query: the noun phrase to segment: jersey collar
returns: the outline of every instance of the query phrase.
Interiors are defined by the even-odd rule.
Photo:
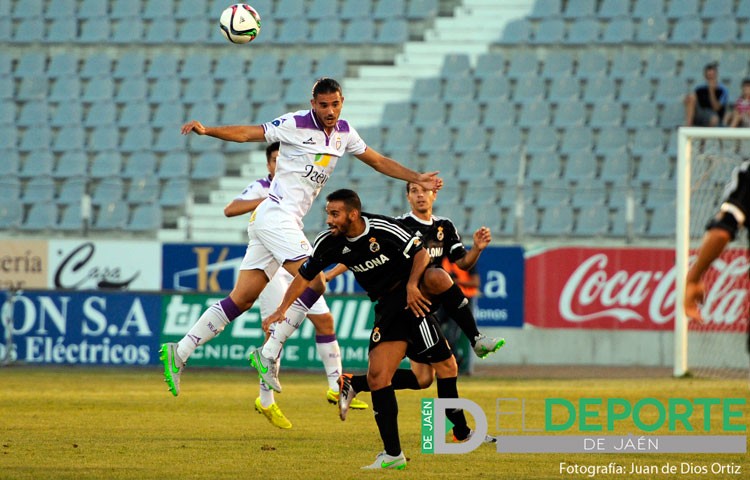
[[[350,242],[354,242],[365,236],[369,233],[370,227],[370,223],[368,218],[363,216],[364,217],[362,217],[365,223],[365,228],[363,232],[363,233],[356,237],[351,237],[353,238],[346,237],[346,239]]]
[[[426,221],[418,217],[411,211],[406,214],[416,221],[424,225],[432,225],[434,222],[435,217],[432,214],[429,221]]]

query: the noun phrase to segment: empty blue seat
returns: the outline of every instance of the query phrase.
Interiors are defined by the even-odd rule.
[[[142,79],[143,74],[146,70],[146,61],[144,53],[139,51],[127,51],[118,57],[116,65],[112,73],[113,78],[117,79],[134,78]]]
[[[122,161],[120,153],[116,151],[99,152],[93,159],[89,173],[90,176],[94,179],[118,176],[120,173],[122,165]]]
[[[530,127],[526,142],[526,152],[532,155],[542,155],[548,158],[554,158],[555,162],[558,162],[557,158],[550,155],[556,150],[558,141],[557,134],[554,127],[541,125]]]
[[[607,210],[595,205],[583,207],[578,214],[573,235],[584,237],[605,235],[609,229],[609,214]]]
[[[177,83],[176,79],[178,68],[178,58],[176,55],[167,53],[156,54],[152,59],[151,57],[146,73],[146,77],[150,79],[156,79],[166,77]]]
[[[520,153],[522,142],[521,143],[522,137],[520,128],[512,126],[496,128],[490,138],[490,143],[488,149],[490,153],[500,156],[510,156],[517,155]]]
[[[39,17],[31,17],[20,20],[16,20],[17,24],[13,38],[13,43],[38,43],[42,41],[44,37],[44,29],[39,28]]]
[[[68,52],[55,55],[50,58],[47,71],[47,77],[52,79],[69,76],[77,74],[79,61],[77,56]]]
[[[665,79],[670,77],[674,77],[674,73],[677,69],[677,59],[671,52],[663,51],[659,51],[648,55],[646,58],[646,68],[644,74],[648,79]]]
[[[54,197],[55,191],[55,183],[53,177],[46,175],[32,177],[25,186],[21,199],[24,204],[42,203],[50,203]]]
[[[55,229],[68,232],[76,232],[82,230],[83,227],[82,210],[80,203],[77,204],[73,203],[64,208],[59,222]]]
[[[233,54],[226,54],[218,58],[214,71],[212,73],[213,77],[220,80],[234,80],[245,76],[247,71],[247,60],[240,56]]]
[[[431,125],[437,123],[442,123],[445,115],[445,109],[443,103],[428,101],[420,102],[416,104],[413,123],[415,126],[422,127]]]
[[[221,36],[217,29],[213,31],[214,23],[209,21],[205,18],[193,18],[185,21],[178,29],[176,38],[178,43],[187,43],[191,42],[202,43],[208,42],[213,33],[218,38]]]
[[[543,177],[533,178],[539,185],[538,192],[534,199],[534,203],[537,207],[546,208],[561,205],[570,205],[570,195],[571,189],[568,181],[554,176]],[[557,162],[544,158],[543,163],[549,164],[550,168],[558,167]]]
[[[165,179],[172,178],[184,178],[188,176],[189,170],[190,160],[187,154],[182,152],[173,152],[164,156],[160,162],[157,173],[159,178]]]
[[[47,90],[49,82],[45,77],[28,77],[22,79],[20,87],[16,96],[17,99],[21,101],[40,100],[44,99],[47,95]]]
[[[524,81],[535,76],[538,71],[538,60],[534,52],[521,50],[523,51],[514,51],[511,55],[507,75],[510,79],[523,79]]]
[[[79,204],[86,193],[87,185],[87,179],[83,176],[78,176],[76,177],[70,177],[63,180],[60,189],[59,193],[55,201],[57,205],[68,205]]]
[[[70,76],[68,77],[62,77],[57,79],[52,86],[47,99],[54,102],[64,102],[72,100],[78,101],[81,90],[80,80],[75,76]]]
[[[283,102],[291,106],[292,110],[304,109],[308,108],[309,102],[311,95],[310,82],[308,77],[303,78],[296,78],[287,85],[282,98]]]
[[[133,153],[127,160],[122,173],[122,177],[128,179],[144,176],[153,176],[156,171],[157,160],[155,155],[152,151],[144,149]]]
[[[117,122],[119,126],[128,128],[147,124],[149,122],[150,108],[148,104],[143,101],[137,101],[133,101],[125,104],[122,109],[119,118]]]
[[[119,131],[116,127],[109,125],[95,127],[90,135],[87,146],[87,150],[97,152],[112,150],[117,149],[119,140]]]
[[[612,60],[610,76],[615,79],[622,79],[640,75],[642,70],[642,60],[639,52],[628,50],[623,50],[615,53]]]
[[[373,12],[373,18],[377,20],[387,20],[395,18],[402,18],[405,13],[405,0],[379,0]]]
[[[86,79],[97,78],[110,75],[112,64],[112,59],[105,53],[99,52],[85,58],[84,62],[79,74],[81,78]]]
[[[189,181],[184,178],[169,178],[165,184],[160,194],[159,204],[164,207],[181,207],[185,205],[189,191]]]
[[[75,17],[61,17],[52,20],[49,27],[46,31],[45,41],[49,43],[65,43],[75,41],[77,37],[77,33],[78,25]]]
[[[643,101],[632,102],[629,106],[626,114],[624,123],[626,127],[633,128],[648,126],[652,127],[657,125],[658,116],[656,103],[646,100],[641,100]]]
[[[730,16],[734,14],[735,10],[734,0],[706,0],[702,7],[700,15],[703,18],[715,19],[716,18]]]
[[[737,23],[733,17],[728,16],[722,17],[714,18],[709,25],[704,41],[705,44],[712,45],[726,45],[734,43],[737,39],[739,29]]]
[[[591,152],[594,144],[592,131],[589,127],[581,126],[566,127],[562,136],[560,148],[560,153],[573,157],[585,152]]]
[[[148,88],[146,79],[139,77],[133,77],[131,78],[127,78],[122,81],[115,97],[115,102],[125,104],[123,108],[127,108],[131,102],[142,102],[148,98]]]
[[[457,75],[462,76],[467,74],[471,68],[469,56],[466,54],[453,53],[445,55],[440,71],[440,76],[446,79]]]
[[[592,110],[590,121],[590,125],[597,127],[619,126],[622,121],[622,106],[619,104],[609,104],[601,103],[599,104],[594,104]]]
[[[476,67],[474,71],[474,76],[479,79],[483,79],[489,77],[499,78],[504,73],[505,67],[505,55],[495,52],[481,53],[477,58]]]
[[[184,123],[185,115],[183,104],[177,100],[172,102],[165,102],[158,105],[151,121],[151,126],[162,128],[173,128]]]
[[[325,76],[339,79],[345,76],[347,67],[347,62],[345,57],[338,53],[332,52],[324,56],[317,61],[313,75],[313,77],[318,78]]]
[[[89,108],[82,124],[87,127],[95,127],[99,125],[111,125],[115,124],[116,118],[116,105],[111,102],[111,100],[102,100],[92,104]]]
[[[562,4],[561,0],[537,0],[533,2],[531,11],[526,15],[531,19],[538,20],[550,17],[556,17],[562,15]]]
[[[197,157],[195,164],[190,173],[191,178],[195,180],[209,180],[219,178],[225,174],[225,156],[217,152],[205,152]]]
[[[482,79],[477,92],[477,100],[482,103],[493,102],[499,100],[507,101],[511,95],[511,89],[508,80],[505,78],[500,76],[494,77],[487,76]]]
[[[600,33],[600,26],[598,21],[593,18],[582,18],[575,21],[570,27],[564,42],[569,45],[589,45],[598,41]]]
[[[149,96],[149,101],[152,103],[159,103],[163,102],[176,101],[180,99],[180,80],[175,77],[160,77],[152,87]]]
[[[567,100],[569,101],[560,102],[557,107],[555,112],[554,121],[555,126],[564,128],[582,126],[585,121],[585,107],[578,100]]]
[[[567,19],[575,19],[592,16],[595,12],[596,0],[568,0],[564,12],[563,17]]]
[[[95,102],[109,100],[110,102],[114,95],[114,82],[107,72],[107,76],[94,77],[89,80],[88,84],[84,89],[82,97],[81,97],[84,102]]]
[[[375,39],[375,43],[380,44],[392,45],[394,44],[398,45],[407,42],[409,38],[409,33],[407,21],[402,18],[393,18],[385,21],[383,25],[381,26]]]
[[[153,203],[157,201],[159,193],[159,181],[154,175],[143,174],[142,175],[131,179],[130,185],[129,185],[126,199],[128,203],[133,204]]]
[[[664,16],[664,0],[636,0],[632,13],[632,17],[642,21],[649,18]]]
[[[82,151],[85,146],[85,129],[79,125],[68,125],[61,128],[51,146],[52,150],[56,152]]]
[[[114,201],[101,204],[92,227],[93,230],[122,230],[128,221],[129,209],[128,205],[119,201]]]
[[[114,19],[119,19],[136,17],[140,15],[141,6],[139,2],[134,2],[131,0],[113,0],[112,9],[109,16]]]
[[[34,156],[45,155],[52,155],[48,152],[50,148],[52,137],[51,129],[47,126],[38,126],[34,128],[30,128],[24,133],[18,148],[22,152],[34,152]]]
[[[605,26],[599,43],[612,45],[616,45],[633,42],[634,38],[635,29],[632,20],[628,17],[619,17],[613,19],[609,22]]]
[[[542,74],[544,78],[554,79],[563,76],[571,77],[573,70],[574,59],[572,53],[564,51],[547,57],[542,66]]]
[[[470,181],[471,188],[467,189],[467,197],[470,191],[476,190],[483,191],[484,198],[490,198],[495,197],[493,193],[496,189],[495,179],[491,175],[492,162],[485,152],[477,149],[462,157],[456,166],[458,179]],[[484,185],[492,186],[493,190],[481,190]]]
[[[381,122],[387,119],[389,125],[402,126],[410,123],[412,116],[412,106],[410,102],[393,102],[385,104],[381,121]]]
[[[618,126],[615,127],[608,127],[602,128],[598,135],[596,146],[596,152],[601,155],[625,154],[628,144],[627,130]]]
[[[338,14],[342,20],[350,20],[368,18],[371,16],[372,8],[372,0],[343,0],[343,3],[339,9]]]
[[[174,7],[175,0],[146,0],[143,8],[142,17],[148,20],[160,19],[173,14],[175,6]]]
[[[654,102],[660,105],[677,102],[682,102],[685,96],[689,91],[686,84],[680,80],[672,78],[664,78],[658,83],[654,96]]]
[[[153,144],[154,131],[150,125],[141,125],[128,128],[124,134],[119,149],[123,152],[128,153],[138,151],[145,148]]]
[[[154,232],[160,229],[162,224],[162,212],[161,208],[158,204],[150,203],[139,205],[134,208],[131,220],[128,223],[125,228],[128,231],[139,233]]]
[[[417,151],[421,154],[431,155],[437,153],[444,153],[449,151],[451,142],[451,136],[450,127],[443,125],[432,125],[425,128],[421,136],[418,144]],[[453,164],[451,171],[456,167]],[[453,162],[453,157],[449,158]]]
[[[122,179],[118,177],[109,177],[100,180],[98,184],[96,184],[93,190],[91,201],[93,205],[104,205],[112,202],[117,203],[122,203],[124,187],[123,184]]]
[[[435,18],[438,14],[438,0],[409,0],[407,4],[406,17],[409,20],[422,20]]]
[[[533,29],[529,20],[525,19],[511,20],[506,24],[500,36],[497,41],[498,44],[503,45],[525,45],[530,41]]]
[[[532,40],[532,44],[549,44],[556,45],[562,43],[565,33],[565,22],[560,18],[553,18],[555,17],[542,20],[538,26],[535,34]]]
[[[573,229],[573,213],[571,208],[566,205],[559,205],[546,208],[543,210],[537,234],[541,236],[567,236],[571,234]]]
[[[16,102],[9,100],[0,100],[0,128],[4,129],[11,128],[15,127],[16,109]]]
[[[587,79],[594,77],[606,76],[607,72],[607,66],[608,62],[606,56],[601,51],[593,50],[584,50],[579,53],[577,64],[576,76],[582,79]]]
[[[696,45],[702,41],[703,24],[701,19],[695,15],[678,19],[672,31],[672,34],[668,41],[669,44],[676,45]]]
[[[313,59],[307,53],[295,53],[297,54],[292,54],[284,59],[280,72],[281,78],[289,80],[302,77],[309,78],[312,68]]]
[[[289,17],[282,22],[277,35],[274,39],[276,43],[287,45],[297,45],[305,42],[308,37],[309,24],[307,19],[302,17]]]
[[[624,104],[628,104],[632,102],[650,99],[652,95],[652,87],[650,78],[638,76],[636,77],[628,78],[624,79],[620,87],[619,94],[619,101]]]
[[[47,19],[52,20],[61,17],[65,17],[76,18],[76,0],[57,0],[49,3],[43,10],[42,15]],[[7,14],[7,11],[0,11],[0,14]],[[6,2],[9,4],[14,2]],[[37,12],[29,12],[33,14]]]
[[[90,43],[94,44],[99,43],[104,43],[108,41],[110,36],[110,20],[105,17],[93,17],[84,20],[81,26],[80,34],[76,40],[80,43]],[[101,4],[103,2],[97,2]]]
[[[616,91],[616,84],[613,78],[603,75],[589,78],[583,90],[583,99],[586,104],[596,105],[602,103],[610,102],[614,100]]]
[[[549,103],[545,101],[537,101],[535,102],[529,103],[522,107],[519,115],[518,126],[527,128],[550,124],[550,118],[551,116]]]
[[[474,98],[476,95],[476,91],[474,78],[470,76],[465,76],[458,73],[456,75],[445,78],[442,96],[449,103],[474,103]]]
[[[599,7],[598,14],[599,18],[610,19],[623,16],[630,16],[630,2],[624,2],[620,0],[603,0]]]
[[[664,151],[664,141],[662,132],[658,129],[644,127],[636,129],[632,146],[630,150],[632,154],[637,156],[652,155],[661,155]]]
[[[350,21],[345,30],[341,42],[344,44],[370,44],[375,42],[375,24],[373,20],[369,18],[358,18]]]
[[[143,37],[144,31],[144,23],[140,18],[134,17],[117,20],[113,24],[111,42],[118,44],[122,44],[139,43]]]
[[[27,231],[40,231],[52,229],[57,225],[57,208],[55,204],[42,202],[33,204],[29,210],[27,217],[23,223],[18,227],[22,230]]]
[[[540,77],[532,77],[522,81],[518,80],[513,94],[513,98],[517,103],[526,104],[541,102],[546,95],[546,81]]]
[[[175,42],[177,37],[177,28],[175,19],[170,16],[160,18],[158,21],[151,23],[146,32],[143,38],[144,43],[149,44],[170,44]]]
[[[579,150],[575,154],[571,154],[567,160],[564,172],[564,179],[571,181],[576,182],[580,185],[588,186],[595,178],[597,171],[597,160],[595,155],[591,151]]]
[[[88,159],[85,153],[80,150],[70,150],[65,152],[61,157],[51,175],[56,179],[61,179],[66,180],[70,178],[81,178],[87,176]]]
[[[480,109],[478,104],[473,102],[461,102],[448,107],[448,114],[447,125],[451,127],[460,127],[466,124],[478,125],[480,120]]]
[[[308,41],[309,43],[323,45],[339,42],[343,35],[343,28],[340,20],[334,16],[335,17],[318,20],[315,26],[311,29],[311,35]]]

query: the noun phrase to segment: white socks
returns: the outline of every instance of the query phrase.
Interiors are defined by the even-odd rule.
[[[231,317],[225,313],[224,307],[236,314],[231,308],[237,309],[233,302],[229,306],[226,300],[232,301],[228,298],[216,303],[204,312],[195,324],[183,338],[178,342],[177,349],[177,354],[183,362],[187,361],[197,347],[206,343],[220,333],[237,315]]]
[[[342,368],[340,347],[335,335],[316,335],[316,346],[318,354],[324,366],[327,377],[329,388],[335,392],[339,392],[338,378],[342,373]]]

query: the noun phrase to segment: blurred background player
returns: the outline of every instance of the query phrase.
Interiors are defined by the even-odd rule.
[[[326,208],[329,230],[320,233],[315,241],[312,254],[300,268],[274,315],[263,320],[264,328],[284,320],[287,310],[312,280],[331,264],[344,264],[375,304],[375,323],[370,337],[367,382],[372,392],[373,412],[385,450],[377,455],[375,462],[363,469],[403,469],[407,464],[401,447],[398,430],[398,405],[391,380],[404,356],[432,367],[438,374],[438,395],[442,398],[458,398],[457,383],[457,366],[449,346],[430,311],[429,285],[439,283],[430,277],[442,277],[444,282],[452,282],[445,271],[438,269],[427,269],[430,259],[420,240],[391,217],[363,213],[358,195],[351,190],[341,189],[328,195]],[[446,411],[447,418],[467,437],[470,433],[462,409]],[[347,389],[341,388],[340,405],[348,403]]]
[[[320,78],[312,87],[311,109],[288,113],[263,125],[238,125],[207,127],[195,119],[181,126],[181,134],[186,135],[192,132],[234,142],[280,142],[276,172],[270,186],[268,201],[264,201],[253,211],[248,228],[249,244],[234,288],[227,297],[208,308],[179,343],[163,343],[160,353],[166,383],[174,396],[179,395],[181,374],[188,359],[197,347],[213,339],[233,320],[250,308],[281,265],[293,275],[310,254],[310,245],[302,230],[302,219],[332,173],[339,158],[346,153],[350,153],[379,172],[392,177],[421,184],[426,188],[441,188],[442,182],[435,173],[418,173],[368,147],[349,123],[340,119],[344,101],[340,84],[332,78]],[[262,348],[251,352],[250,361],[268,387],[281,392],[276,365],[285,338],[277,338],[278,330],[265,343]],[[289,310],[289,323],[295,330],[325,289],[324,278],[322,272]]]
[[[686,317],[702,323],[701,305],[705,295],[705,286],[703,280],[703,276],[714,260],[718,258],[728,244],[735,239],[738,232],[743,228],[747,228],[747,218],[750,213],[750,161],[746,160],[739,166],[734,169],[730,180],[725,188],[724,199],[720,206],[719,211],[709,222],[695,261],[691,266],[686,276],[684,306]],[[748,335],[748,350],[750,353],[750,329]]]
[[[326,393],[327,400],[336,405],[339,395],[339,385],[338,378],[342,371],[340,348],[334,331],[334,320],[322,295],[312,306],[307,315],[315,327],[316,333],[316,349],[326,372],[329,387]],[[269,176],[257,180],[246,187],[241,194],[230,202],[224,209],[224,214],[228,217],[238,216],[254,211],[268,196],[269,187],[274,176],[279,149],[279,142],[274,142],[267,147],[265,152]],[[280,302],[282,297],[293,277],[284,269],[279,268],[259,297],[261,319],[269,316]],[[260,381],[260,395],[255,401],[255,410],[262,414],[274,425],[283,429],[291,428],[292,424],[283,413],[274,398],[273,390]],[[352,404],[351,409],[366,409],[368,405],[360,401],[356,405]],[[288,324],[286,322],[273,325],[274,330],[288,328]],[[280,356],[277,362],[277,370],[280,362]]]

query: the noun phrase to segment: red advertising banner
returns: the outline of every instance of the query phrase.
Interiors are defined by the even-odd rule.
[[[528,257],[526,261],[525,294],[525,322],[536,327],[552,328],[670,330],[674,328],[676,294],[674,250],[641,248],[586,248],[574,247],[548,250]],[[706,324],[698,327],[704,331],[745,331],[747,322],[748,266],[745,249],[727,250],[712,266],[706,277],[707,289],[703,307]]]

